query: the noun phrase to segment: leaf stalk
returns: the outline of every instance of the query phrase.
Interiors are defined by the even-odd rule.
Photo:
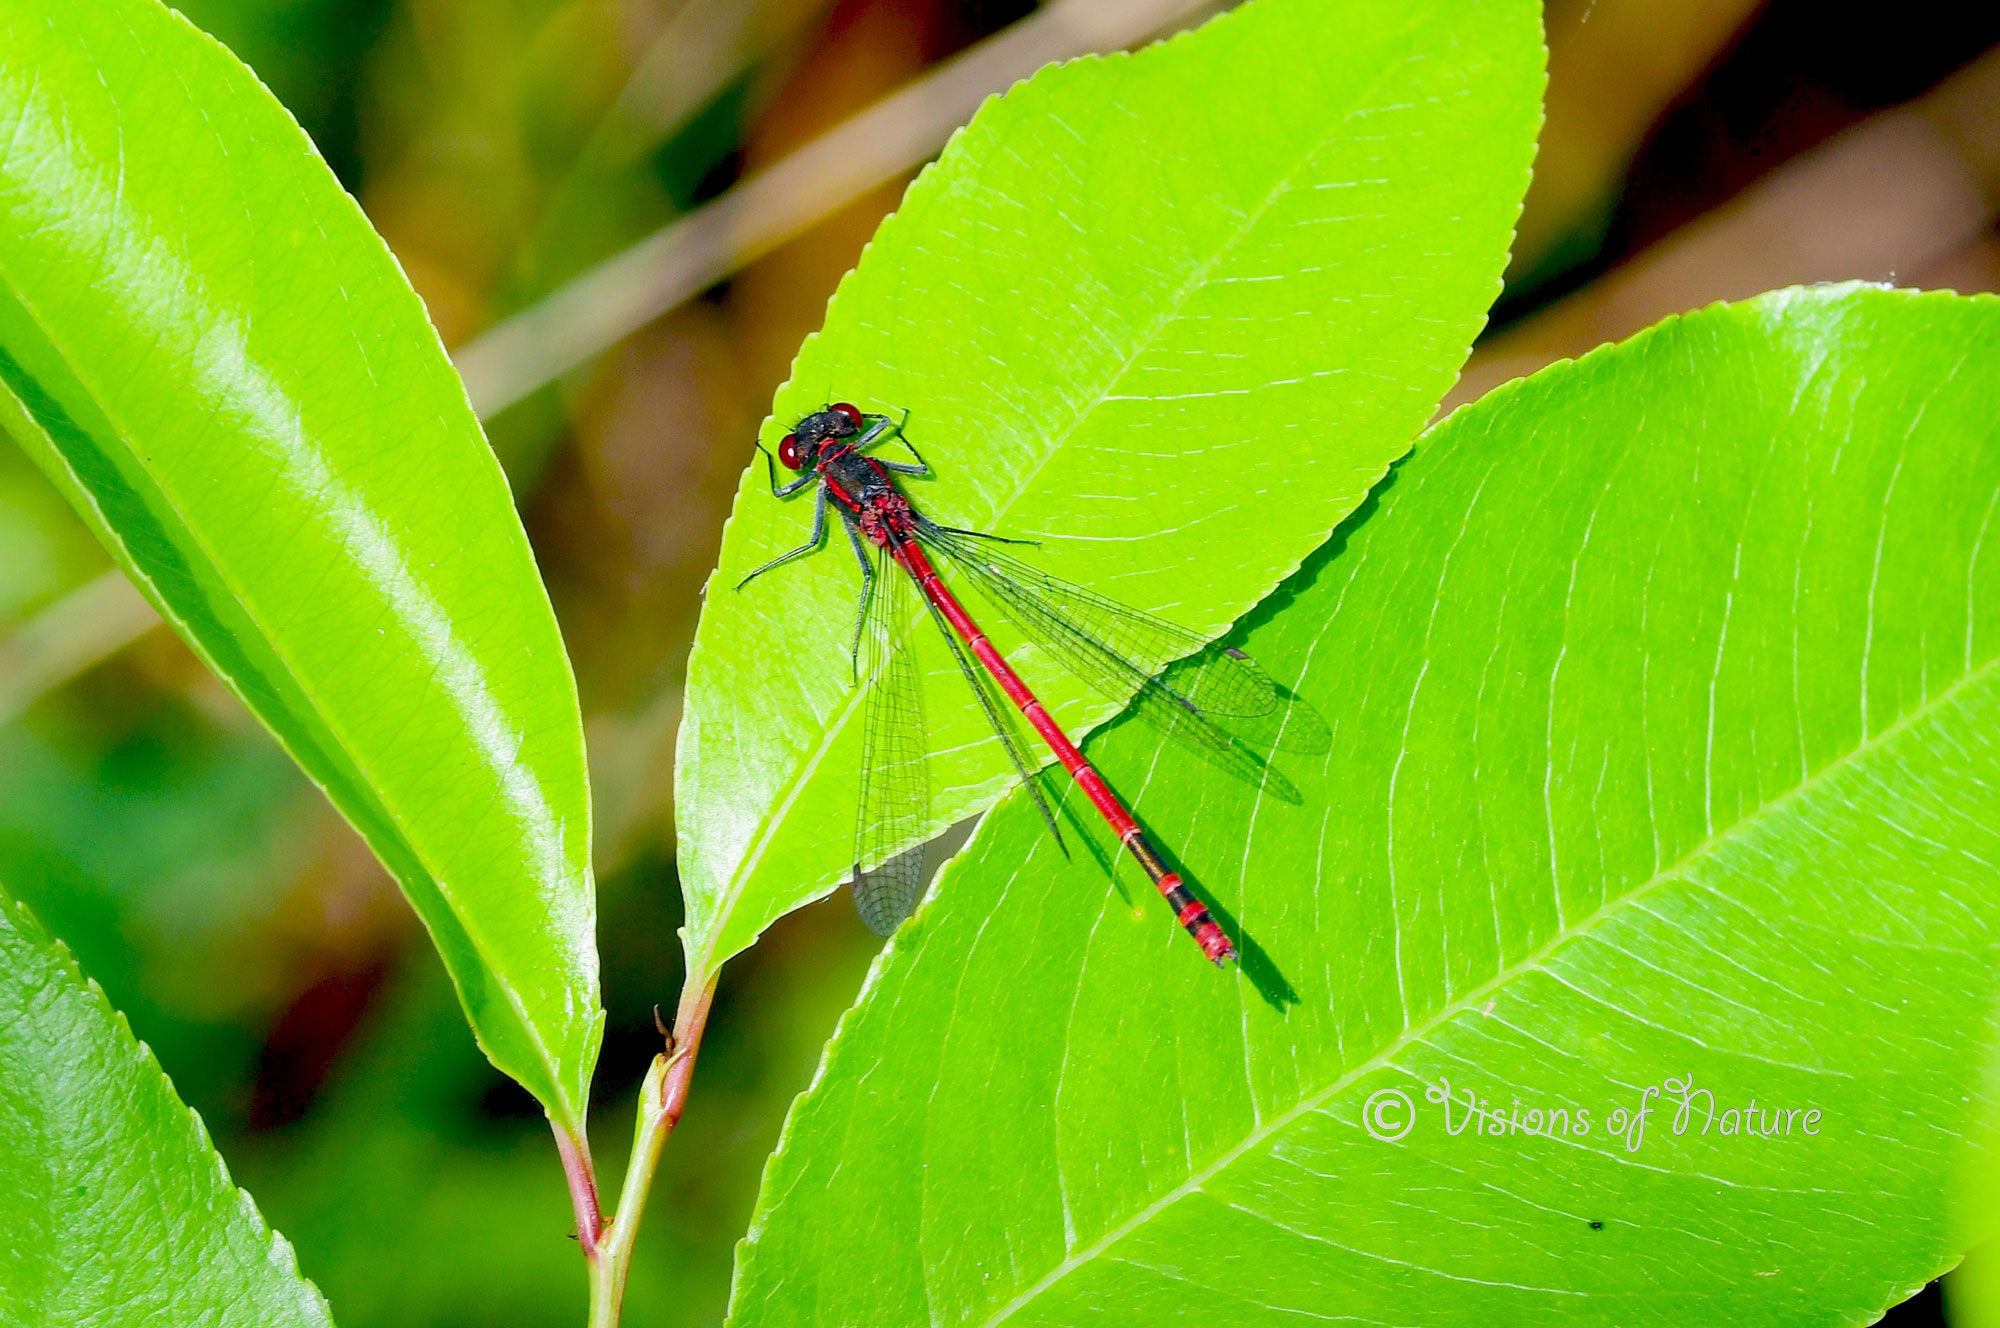
[[[599,1199],[596,1179],[587,1139],[581,1128],[573,1135],[552,1120],[553,1128],[577,1222],[577,1238],[587,1260],[595,1263],[604,1225]]]
[[[655,1056],[640,1091],[633,1146],[616,1207],[609,1220],[601,1220],[584,1246],[590,1279],[590,1328],[616,1328],[638,1228],[664,1145],[685,1108],[696,1056],[713,998],[717,975],[690,973],[677,1010],[667,1052]],[[597,1206],[593,1185],[590,1208],[594,1216]],[[578,1201],[580,1220],[585,1207]]]

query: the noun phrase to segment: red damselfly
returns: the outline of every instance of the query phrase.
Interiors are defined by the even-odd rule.
[[[1002,698],[1020,712],[1159,891],[1206,956],[1221,966],[1236,956],[1234,944],[1098,772],[1087,761],[940,576],[938,562],[962,573],[1024,637],[1047,650],[1078,677],[1225,770],[1295,804],[1298,792],[1252,748],[1259,737],[1224,727],[1259,729],[1263,745],[1324,751],[1324,726],[1306,706],[1290,703],[1260,667],[1240,651],[1209,644],[1192,632],[1041,572],[995,547],[1034,543],[938,524],[913,508],[898,479],[932,474],[897,420],[841,402],[810,415],[782,440],[778,459],[800,477],[782,485],[765,451],[772,493],[783,500],[817,484],[812,532],[803,544],[751,571],[738,585],[822,547],[830,505],[838,514],[861,566],[863,586],[852,653],[856,679],[868,678],[854,894],[862,918],[878,933],[888,935],[915,908],[924,884],[921,835],[929,810],[928,758],[919,674],[899,635],[917,613],[918,595],[1058,844],[1063,836]],[[891,440],[900,442],[912,460],[888,460],[868,453]]]

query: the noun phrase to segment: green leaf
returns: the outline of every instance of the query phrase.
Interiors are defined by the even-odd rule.
[[[1257,797],[1127,724],[1092,750],[1246,942],[1239,976],[1209,969],[1154,899],[1121,900],[1087,859],[1065,864],[1018,797],[995,813],[878,966],[788,1125],[738,1265],[737,1324],[1182,1322],[1664,1325],[1868,1322],[1953,1260],[1945,1194],[1978,1079],[2000,908],[2000,539],[1990,539],[2000,485],[2000,302],[1846,287],[1792,292],[1702,312],[1497,392],[1438,428],[1243,640],[1328,717],[1335,741],[1324,762],[1278,756],[1306,794],[1297,808]],[[1467,1127],[1467,1090],[1502,1113],[1589,1110],[1589,1134],[1484,1134]],[[1629,1126],[1646,1090],[1692,1076],[1695,1114],[1676,1135],[1673,1097],[1654,1097],[1643,1134]],[[1363,1113],[1394,1127],[1393,1090],[1417,1113],[1401,1140],[1372,1138]],[[1782,1114],[1777,1138],[1739,1132],[1750,1101]],[[1449,1134],[1427,1089],[1460,1094]]]
[[[153,0],[20,0],[0,17],[0,421],[42,465],[155,605],[276,735],[392,869],[435,939],[486,1054],[539,1098],[559,1124],[576,1129],[599,1037],[587,789],[576,694],[556,626],[503,478],[424,312],[387,250],[286,113],[227,52]]]
[[[1984,1075],[1975,1116],[1959,1166],[1952,1194],[1962,1240],[1968,1250],[1963,1261],[1944,1284],[1948,1307],[1947,1320],[1955,1328],[2000,1328],[2000,1241],[1994,1238],[2000,1230],[2000,1043],[1995,1037],[1996,1028],[1989,1024],[1984,1039]]]
[[[233,1185],[197,1116],[180,1101],[152,1056],[60,945],[23,906],[0,888],[0,1232],[0,1322],[51,1328],[67,1325],[158,1324],[281,1328],[332,1323],[322,1296],[298,1272],[291,1247],[268,1228],[247,1195]]]
[[[1362,498],[1433,413],[1494,297],[1532,153],[1543,73],[1537,7],[1531,3],[1379,5],[1362,0],[1259,0],[1146,52],[1053,66],[986,107],[915,184],[831,305],[825,330],[803,348],[761,440],[773,449],[793,421],[835,399],[910,413],[909,434],[940,478],[911,486],[911,498],[938,520],[1043,541],[1036,559],[1049,569],[1213,635],[1269,592]],[[831,889],[852,867],[861,698],[848,664],[859,575],[837,523],[822,554],[734,592],[744,573],[806,537],[810,502],[775,503],[759,464],[745,475],[690,660],[676,804],[692,966],[701,972],[751,943],[768,922]],[[917,634],[934,752],[931,832],[991,804],[1010,784],[1007,763],[929,628]],[[1022,670],[1062,722],[1084,730],[1118,708],[1029,657]]]
[[[1993,1166],[1994,1124],[1990,1099],[1984,1125],[1983,1156],[1977,1156],[1968,1176],[1960,1178],[1963,1190],[1977,1190],[1961,1196],[1964,1221],[1983,1238],[1983,1243],[1969,1240],[1966,1255],[1945,1285],[1948,1298],[1948,1322],[1955,1328],[1993,1328],[2000,1323],[2000,1245],[1993,1240],[1995,1192],[2000,1188],[2000,1169]]]

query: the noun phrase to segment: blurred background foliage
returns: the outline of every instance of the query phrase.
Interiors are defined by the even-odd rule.
[[[0,447],[0,874],[70,945],[148,1042],[349,1328],[578,1322],[584,1288],[557,1162],[536,1108],[477,1055],[434,956],[385,875],[264,734],[133,597],[62,502],[13,447]],[[243,56],[296,114],[388,240],[455,349],[618,252],[714,201],[878,99],[1034,13],[1033,0],[186,0],[183,12]],[[1554,0],[1548,125],[1506,295],[1454,401],[1672,312],[1794,281],[1863,277],[1970,291],[2000,288],[2000,9],[1927,0],[1845,5],[1799,0]],[[759,417],[834,286],[898,196],[906,176],[868,190],[829,188],[804,232],[720,273],[720,281],[490,419],[577,665],[596,783],[607,1030],[597,1145],[617,1175],[632,1091],[656,1043],[651,1009],[679,986],[670,776],[682,662],[724,517]],[[876,946],[839,897],[789,917],[726,971],[694,1098],[655,1193],[628,1301],[634,1325],[717,1323],[764,1156]],[[1904,1325],[1938,1321],[1933,1293],[1891,1316]]]

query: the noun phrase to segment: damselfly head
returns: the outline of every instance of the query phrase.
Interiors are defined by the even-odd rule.
[[[805,417],[781,443],[779,451],[780,460],[792,470],[801,470],[813,464],[821,447],[828,441],[852,436],[861,430],[864,422],[863,413],[854,405],[842,402]]]

